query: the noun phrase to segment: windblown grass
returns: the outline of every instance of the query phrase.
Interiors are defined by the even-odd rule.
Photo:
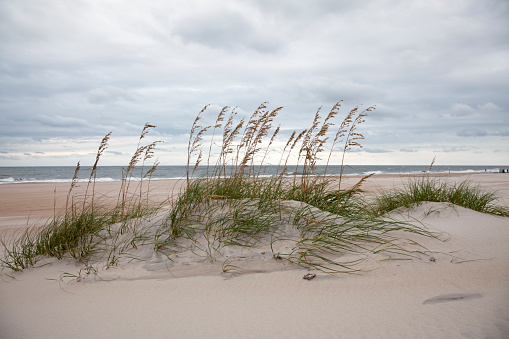
[[[341,106],[339,101],[323,119],[318,108],[308,129],[293,132],[285,140],[279,126],[273,127],[273,122],[282,108],[268,110],[266,103],[261,104],[250,117],[238,119],[236,110],[225,106],[212,124],[203,124],[208,105],[199,113],[192,125],[188,142],[185,185],[176,198],[169,203],[167,216],[150,223],[145,222],[163,207],[150,205],[150,177],[159,163],[155,160],[149,169],[149,162],[159,141],[143,144],[145,136],[155,126],[146,124],[143,129],[137,147],[128,165],[123,171],[123,179],[115,206],[106,206],[96,199],[95,181],[98,162],[107,147],[110,133],[103,138],[83,197],[73,196],[80,168],[78,163],[67,197],[65,210],[42,227],[34,226],[16,237],[2,241],[5,255],[1,261],[3,266],[18,271],[33,266],[42,257],[73,258],[86,264],[102,261],[108,266],[118,264],[121,257],[144,245],[150,246],[159,254],[163,254],[171,261],[175,253],[188,250],[212,261],[223,259],[225,249],[233,247],[248,251],[257,247],[270,248],[275,259],[283,259],[294,264],[331,273],[359,271],[358,263],[372,254],[384,254],[387,259],[393,255],[410,257],[427,251],[409,238],[436,236],[421,225],[389,220],[382,216],[395,208],[425,201],[446,201],[484,212],[507,216],[507,209],[495,205],[496,196],[467,183],[452,186],[430,178],[411,180],[405,189],[381,194],[370,204],[360,195],[362,185],[370,176],[363,177],[357,184],[345,189],[342,179],[346,153],[353,147],[362,147],[359,141],[365,138],[357,130],[374,106],[361,111],[357,106],[339,123],[337,131],[331,131]],[[264,167],[269,161],[279,169],[271,176],[264,175]],[[328,168],[331,163],[340,163],[340,173],[329,173]],[[315,174],[316,164],[325,161],[324,173]],[[141,166],[141,177],[134,182],[134,169]],[[198,170],[206,175],[197,179]],[[279,154],[279,158],[274,164],[274,154]],[[236,267],[230,261],[227,267]]]
[[[156,249],[163,251],[170,249],[183,237],[200,244],[199,239],[206,239],[207,248],[196,248],[212,261],[221,256],[221,249],[227,246],[239,246],[249,249],[259,245],[270,244],[275,258],[287,260],[298,265],[312,267],[328,272],[355,272],[359,258],[345,261],[340,258],[346,254],[357,254],[363,256],[369,253],[380,252],[390,253],[390,249],[398,248],[398,253],[412,253],[397,244],[399,236],[405,232],[427,236],[433,236],[430,232],[413,225],[374,218],[364,212],[364,204],[358,195],[361,185],[368,177],[363,178],[354,186],[345,190],[340,188],[346,152],[353,147],[362,147],[358,141],[365,138],[355,130],[374,107],[361,111],[356,108],[349,112],[336,133],[330,131],[342,102],[338,102],[322,120],[320,109],[316,112],[310,128],[302,131],[294,131],[286,142],[280,154],[277,173],[268,178],[261,175],[265,162],[280,131],[280,127],[272,128],[273,121],[280,109],[267,110],[265,102],[247,119],[242,119],[235,124],[236,111],[232,110],[223,129],[222,123],[229,112],[228,106],[222,109],[214,125],[208,126],[198,125],[207,107],[202,110],[192,126],[188,150],[187,175],[186,187],[174,202],[166,223],[156,235]],[[326,168],[337,153],[341,159],[341,171],[337,177],[324,172],[318,176],[314,172],[318,161],[326,154]],[[205,158],[207,177],[192,180],[193,174]],[[223,139],[218,147],[214,142],[214,137],[222,127]],[[213,130],[209,145],[203,143],[208,130]],[[276,251],[277,244],[287,244],[285,251]],[[328,145],[330,133],[334,137]]]
[[[149,204],[148,190],[143,194],[142,190],[143,178],[150,182],[150,176],[157,166],[157,162],[146,172],[141,171],[142,177],[137,182],[137,187],[129,192],[132,176],[132,171],[141,157],[143,164],[152,157],[155,142],[145,146],[139,145],[126,171],[126,180],[123,180],[117,205],[113,207],[98,200],[95,190],[97,169],[100,158],[106,150],[111,133],[108,133],[101,141],[83,196],[74,195],[73,191],[77,185],[80,168],[80,163],[77,164],[66,199],[65,209],[59,213],[55,211],[52,220],[46,223],[33,225],[20,234],[15,235],[9,239],[0,239],[2,245],[4,249],[4,257],[0,259],[2,266],[17,271],[33,266],[43,257],[53,257],[61,259],[67,256],[85,263],[97,253],[106,251],[109,259],[116,257],[119,245],[111,242],[127,231],[136,232],[131,226],[136,224],[137,219],[153,214],[157,208]],[[151,127],[156,127],[146,124],[142,132],[141,140]],[[103,245],[107,242],[111,245],[106,250]],[[122,224],[120,228],[111,227],[118,223]],[[110,238],[106,242],[105,237]]]
[[[509,208],[502,206],[496,204],[499,198],[495,192],[486,190],[479,186],[467,180],[459,183],[450,183],[436,178],[426,177],[409,180],[402,189],[395,189],[391,191],[383,192],[379,193],[369,206],[370,213],[375,216],[380,216],[397,208],[402,207],[410,207],[425,202],[445,202],[460,206],[484,213],[508,217],[509,215]]]
[[[54,257],[60,260],[67,255],[80,261],[92,254],[97,244],[97,233],[105,227],[113,223],[115,220],[111,214],[103,212],[96,207],[95,210],[88,208],[77,213],[61,217],[56,217],[48,223],[40,226],[36,225],[27,229],[18,237],[13,237],[8,245],[4,240],[1,240],[7,255],[1,260],[4,265],[16,271],[24,269],[35,265],[38,260],[42,257]]]

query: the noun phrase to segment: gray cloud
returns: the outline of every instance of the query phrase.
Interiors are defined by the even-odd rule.
[[[127,91],[117,87],[113,86],[105,86],[105,87],[94,89],[88,92],[88,102],[95,104],[103,104],[109,102],[113,102],[121,100],[134,101],[134,95]]]
[[[457,135],[461,137],[484,137],[489,135],[488,131],[472,128],[474,129],[464,129],[458,132]]]
[[[244,13],[240,11],[234,11],[224,8],[214,8],[199,12],[194,11],[178,20],[174,32],[185,41],[184,42],[201,44],[213,48],[225,49],[230,51],[239,48],[245,48],[264,53],[277,51],[282,43],[275,35],[270,32],[268,27],[263,27],[260,21],[258,26],[252,19],[250,13]]]
[[[65,128],[81,128],[83,127],[90,128],[91,126],[86,120],[69,117],[58,116],[52,116],[40,115],[35,119],[45,125],[52,127],[60,128],[64,127]]]
[[[450,107],[451,115],[456,116],[468,116],[474,114],[474,112],[475,112],[473,108],[465,104],[457,103],[455,103]]]
[[[471,147],[457,146],[453,146],[451,147],[444,147],[443,146],[442,151],[447,153],[456,152],[464,152],[471,151],[472,149]]]
[[[38,157],[48,163],[55,144],[47,140],[66,140],[67,149],[77,149],[79,154],[87,154],[81,148],[113,129],[113,138],[136,137],[146,121],[159,125],[153,135],[183,144],[195,115],[206,104],[212,104],[207,120],[214,120],[218,108],[225,105],[238,106],[240,114],[250,114],[262,101],[269,101],[271,107],[284,106],[278,120],[286,130],[308,127],[318,106],[327,112],[337,100],[344,99],[342,115],[357,105],[378,106],[358,130],[366,136],[364,152],[357,152],[355,161],[378,162],[377,153],[385,151],[384,157],[395,163],[406,161],[428,163],[429,152],[443,152],[443,145],[450,145],[447,160],[465,164],[473,159],[467,155],[482,148],[487,158],[499,143],[507,143],[509,124],[509,38],[509,4],[502,0],[449,2],[415,0],[386,3],[372,0],[349,2],[326,0],[310,1],[230,0],[151,2],[123,1],[121,9],[115,1],[29,2],[6,0],[0,2],[0,139],[7,154],[0,164],[22,164],[31,160],[22,153],[31,153],[34,148],[47,153]],[[115,162],[129,152],[121,149],[110,154]],[[172,164],[178,150],[161,163]],[[95,145],[87,153],[94,154]]]
[[[365,147],[364,152],[371,153],[388,153],[393,152],[389,150],[379,149],[366,148]]]

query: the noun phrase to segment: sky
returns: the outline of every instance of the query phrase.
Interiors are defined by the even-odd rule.
[[[112,130],[108,148],[101,160],[102,165],[126,165],[137,145],[141,130],[146,122],[158,126],[147,135],[146,141],[160,140],[155,153],[161,165],[185,164],[189,131],[196,116],[205,105],[209,105],[202,122],[212,124],[222,106],[237,107],[239,117],[249,115],[264,101],[269,109],[283,107],[274,123],[282,126],[276,145],[283,145],[291,131],[309,127],[318,108],[325,116],[336,102],[343,100],[337,123],[354,107],[376,107],[357,130],[365,136],[362,149],[355,148],[345,156],[348,164],[415,165],[430,164],[434,157],[440,165],[509,165],[509,2],[505,0],[398,0],[316,1],[294,0],[192,0],[144,1],[94,0],[78,1],[0,0],[0,166],[32,166],[92,164],[102,137]]]

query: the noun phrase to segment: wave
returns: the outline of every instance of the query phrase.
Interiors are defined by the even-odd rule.
[[[31,183],[72,183],[73,168],[62,168],[56,167],[51,169],[43,168],[15,168],[11,169],[5,168],[0,168],[0,184]],[[343,176],[347,177],[352,176],[363,176],[371,174],[378,175],[412,175],[429,173],[427,166],[372,166],[358,166],[346,168]],[[499,173],[503,167],[487,166],[445,166],[432,168],[431,174],[449,174]],[[151,181],[170,180],[180,180],[185,179],[185,167],[171,167],[155,173],[150,179]],[[119,182],[123,179],[117,174],[122,172],[114,169],[104,169],[103,175],[96,178],[96,182]],[[265,170],[260,173],[260,177],[271,177],[276,175],[277,167],[268,166]],[[331,177],[339,175],[339,166],[331,166],[326,175]],[[283,175],[287,177],[294,176],[300,176],[304,173],[298,169],[295,171],[289,171]],[[196,171],[194,178],[204,178],[205,172]],[[324,169],[317,166],[318,168],[313,175],[319,176]],[[88,177],[84,178],[80,178],[77,182],[84,183],[89,181]],[[129,180],[134,181],[139,181],[140,177],[134,176]],[[149,180],[148,177],[143,180]]]
[[[8,178],[0,179],[0,184],[26,183],[71,183],[73,179],[46,179],[24,178],[16,178],[10,177]],[[121,181],[111,178],[98,178],[94,181],[99,182],[110,182]],[[90,180],[88,179],[78,179],[77,182],[82,183],[86,183]]]

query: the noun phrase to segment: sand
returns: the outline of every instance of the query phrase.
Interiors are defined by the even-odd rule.
[[[35,268],[12,274],[15,279],[3,276],[0,282],[0,338],[138,338],[142,337],[223,338],[302,338],[319,337],[354,338],[509,338],[509,218],[497,217],[442,203],[425,203],[415,209],[394,211],[392,217],[413,222],[417,220],[436,232],[440,232],[442,241],[430,238],[420,238],[419,243],[428,249],[427,255],[409,260],[378,261],[375,256],[366,261],[364,273],[332,275],[307,270],[273,258],[267,253],[247,253],[238,262],[243,265],[241,270],[221,271],[222,263],[184,262],[187,258],[167,269],[161,266],[162,260],[152,253],[141,262],[121,262],[121,266],[100,272],[99,277],[83,274],[81,278],[69,277],[65,273],[78,275],[80,267],[71,261],[50,259],[39,262]],[[0,228],[6,235],[26,227],[27,219],[51,218],[55,195],[58,207],[64,205],[68,186],[57,184],[0,184]],[[472,174],[468,178],[500,193],[508,203],[509,192],[509,174]],[[403,184],[406,178],[397,176],[374,176],[362,187],[369,192]],[[160,182],[153,186],[154,197],[162,201],[170,195],[174,182]],[[97,185],[98,191],[115,199],[115,183]],[[465,180],[466,176],[448,175],[444,179],[454,181]],[[302,279],[306,273],[315,273],[316,277],[310,281]]]

